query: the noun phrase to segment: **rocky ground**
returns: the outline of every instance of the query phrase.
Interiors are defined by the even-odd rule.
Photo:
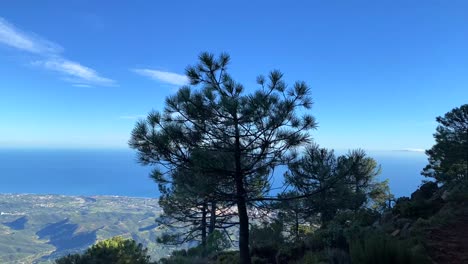
[[[456,217],[452,222],[441,227],[434,228],[429,230],[427,238],[428,240],[428,251],[433,261],[440,264],[464,264],[468,263],[468,214],[464,214],[462,215],[457,215]]]

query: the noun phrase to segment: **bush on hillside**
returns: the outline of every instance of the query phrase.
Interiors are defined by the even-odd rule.
[[[276,256],[280,249],[285,243],[285,239],[283,235],[284,226],[282,221],[278,220],[271,223],[265,223],[261,226],[257,225],[252,226],[250,232],[251,255],[254,257],[257,263],[261,263],[262,261],[266,261],[269,263],[275,263]]]
[[[222,252],[217,255],[214,262],[212,263],[221,264],[238,264],[239,262],[239,252],[237,251],[224,251],[226,252]]]
[[[411,244],[405,241],[398,240],[384,233],[377,233],[375,232],[359,240],[350,241],[350,254],[352,263],[367,264],[373,264],[377,263],[382,264],[392,264],[396,263],[403,264],[418,264],[429,263],[427,257],[411,249]]]
[[[120,237],[113,237],[113,238],[101,241],[97,243],[88,249],[82,254],[76,254],[70,255],[60,258],[55,261],[56,264],[78,264],[101,263],[126,264],[150,264],[150,258],[147,254],[147,249],[144,249],[142,245],[137,243],[133,240]]]
[[[439,188],[437,184],[437,183],[430,181],[423,183],[416,191],[411,194],[411,199],[414,200],[427,200],[431,199]]]
[[[167,264],[184,264],[207,263],[211,259],[216,259],[220,254],[224,250],[228,249],[231,245],[229,240],[223,232],[216,230],[208,236],[206,246],[199,245],[195,247],[190,248],[186,250],[185,249],[173,251],[170,257],[161,259],[158,263]]]
[[[436,183],[432,182],[426,182],[417,190],[411,194],[411,198],[406,197],[402,197],[397,200],[393,209],[393,213],[402,217],[415,219],[422,218],[426,219],[437,213],[442,207],[444,204],[444,202],[440,195],[438,191],[439,189]]]

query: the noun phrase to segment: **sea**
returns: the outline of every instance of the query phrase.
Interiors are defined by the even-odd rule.
[[[1,149],[0,154],[0,193],[54,194],[87,196],[104,195],[156,198],[159,194],[156,183],[148,176],[153,168],[137,163],[136,153],[131,150],[104,150],[22,149]],[[366,153],[380,164],[382,172],[378,179],[389,179],[390,190],[397,197],[410,195],[421,183],[424,178],[419,174],[427,162],[427,157],[422,152],[400,151],[370,151]],[[273,186],[277,187],[282,185],[282,176],[279,171],[275,176]]]

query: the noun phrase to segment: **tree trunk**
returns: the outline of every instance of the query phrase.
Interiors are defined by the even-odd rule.
[[[216,223],[216,202],[214,201],[211,202],[210,218],[210,222],[208,230],[208,235],[212,234],[214,232]]]
[[[206,249],[207,234],[206,229],[207,225],[207,221],[206,217],[207,213],[207,209],[208,207],[206,202],[204,203],[203,204],[202,212],[201,227],[201,233],[202,241],[203,255]]]
[[[297,208],[296,207],[295,216],[295,232],[296,240],[299,240],[299,215],[297,210],[299,209]]]
[[[249,220],[247,212],[247,208],[244,196],[239,194],[239,188],[238,190],[238,195],[237,204],[239,219],[239,239],[240,261],[241,264],[250,264],[251,262],[249,248]],[[243,189],[243,185],[241,189]]]
[[[250,252],[249,247],[249,218],[247,213],[246,192],[244,186],[244,181],[241,168],[242,165],[241,160],[240,135],[238,121],[237,116],[234,117],[235,129],[235,148],[234,152],[235,160],[235,180],[236,184],[237,204],[239,220],[239,242],[240,260],[240,264],[251,264]]]

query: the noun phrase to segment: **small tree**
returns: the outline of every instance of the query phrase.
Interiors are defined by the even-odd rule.
[[[298,160],[289,166],[290,171],[286,175],[286,181],[291,184],[294,190],[301,194],[307,194],[316,193],[316,195],[312,195],[305,198],[304,205],[302,209],[305,217],[320,215],[322,225],[327,225],[327,223],[333,219],[338,211],[347,209],[356,211],[363,206],[369,206],[377,209],[379,204],[387,200],[388,190],[388,181],[378,182],[375,177],[380,173],[380,168],[372,158],[366,156],[365,152],[361,150],[352,151],[346,155],[336,157],[333,151],[322,148],[315,144],[307,147],[302,157]]]
[[[220,186],[222,179],[219,181],[213,181],[216,177],[203,177],[197,174],[196,170],[189,170],[185,171],[175,170],[172,176],[173,181],[170,183],[161,181],[158,183],[160,192],[159,203],[163,211],[163,215],[156,219],[157,223],[169,228],[169,232],[165,233],[158,238],[158,242],[166,244],[179,245],[193,240],[201,242],[201,247],[206,248],[208,238],[217,228],[227,234],[230,227],[236,224],[230,221],[233,215],[224,209],[233,205],[222,201],[218,201],[216,197],[213,193],[215,188]]]
[[[322,224],[325,224],[332,219],[339,207],[344,205],[342,198],[347,190],[345,187],[345,178],[343,174],[343,162],[338,162],[333,152],[323,148],[320,148],[316,143],[306,148],[301,158],[295,162],[289,165],[289,172],[286,173],[286,181],[291,184],[296,191],[301,194],[305,194],[319,191],[316,195],[307,197],[303,209],[308,217],[316,214],[320,214]]]
[[[379,203],[383,200],[386,201],[387,195],[390,195],[387,181],[378,182],[376,178],[381,172],[381,168],[374,159],[366,155],[365,151],[360,149],[351,151],[346,155],[339,158],[343,164],[342,174],[345,178],[345,182],[350,190],[347,198],[351,203],[349,208],[356,211],[364,205],[375,207],[375,202]]]
[[[277,216],[278,220],[282,222],[286,231],[288,232],[288,238],[292,239],[295,241],[299,241],[305,230],[300,228],[312,222],[310,218],[311,214],[311,210],[309,207],[308,200],[307,198],[291,199],[286,199],[290,197],[294,198],[301,195],[301,193],[294,191],[289,191],[278,195],[279,202],[275,203],[274,202],[272,207],[278,212]]]
[[[423,170],[421,174],[427,177],[434,178],[438,183],[450,185],[468,181],[468,104],[463,105],[453,109],[442,117],[437,117],[436,120],[439,124],[434,135],[436,143],[432,148],[426,151],[429,163]]]

